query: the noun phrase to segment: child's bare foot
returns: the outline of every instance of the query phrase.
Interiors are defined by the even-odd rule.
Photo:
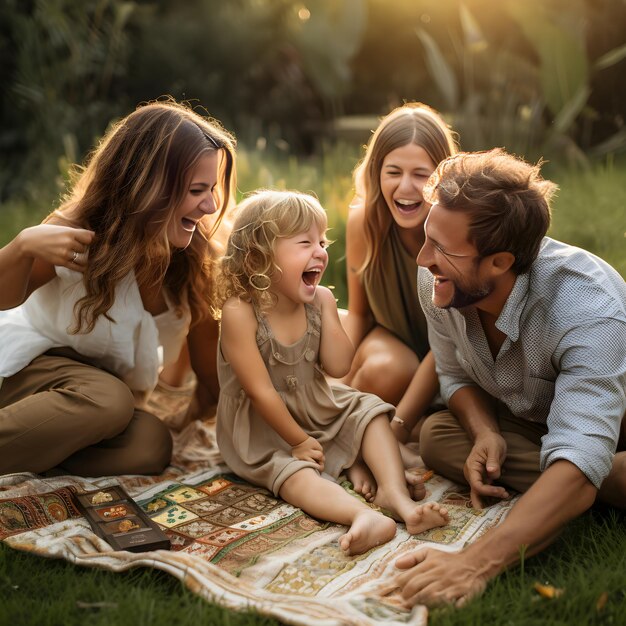
[[[339,539],[339,546],[349,555],[361,554],[392,539],[395,535],[396,531],[396,524],[392,519],[372,510],[368,509],[357,515],[354,520],[348,532]]]
[[[374,499],[376,492],[376,482],[371,472],[365,463],[361,460],[357,460],[351,467],[346,470],[346,474],[353,486],[355,492],[363,496],[366,501],[370,502]]]
[[[414,475],[413,468],[423,468],[423,463],[417,451],[413,446],[417,445],[413,443],[407,444],[399,442],[399,446],[402,460],[405,471],[405,478],[409,492],[413,500],[420,500],[424,498],[426,493],[422,477]]]
[[[447,510],[438,503],[430,502],[418,506],[406,493],[391,491],[388,493],[380,489],[379,490],[373,502],[388,511],[398,520],[406,524],[407,531],[411,534],[416,534],[435,527],[446,525],[450,519]]]
[[[407,469],[405,472],[405,477],[407,484],[408,489],[412,499],[417,501],[421,500],[425,497],[426,493],[423,477],[419,476]]]
[[[436,527],[447,525],[449,521],[449,515],[447,510],[439,504],[434,502],[429,502],[417,506],[412,513],[404,518],[408,534],[417,534]]]

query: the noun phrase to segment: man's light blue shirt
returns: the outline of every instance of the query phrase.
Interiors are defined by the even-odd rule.
[[[598,489],[609,473],[616,448],[622,417],[626,410],[626,284],[617,271],[593,254],[546,237],[529,272],[519,275],[495,325],[506,337],[494,361],[475,307],[440,309],[432,304],[433,275],[423,267],[418,270],[418,287],[421,305],[428,320],[430,345],[435,357],[443,400],[447,403],[455,392],[468,385],[477,385],[506,405],[513,415],[527,420],[546,424],[549,432],[541,439],[541,471],[558,459],[565,459],[576,465]]]

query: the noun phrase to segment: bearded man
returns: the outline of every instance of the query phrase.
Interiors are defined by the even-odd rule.
[[[432,207],[425,225],[425,243],[417,258],[419,299],[428,320],[430,345],[434,355],[443,398],[449,409],[429,416],[420,433],[420,452],[427,466],[457,482],[469,484],[473,506],[482,508],[485,497],[506,498],[510,488],[523,494],[502,523],[458,554],[426,549],[400,558],[396,565],[405,571],[397,577],[406,603],[460,603],[483,590],[487,581],[518,560],[521,549],[528,556],[546,547],[569,521],[585,512],[597,498],[616,507],[626,508],[626,441],[623,416],[626,409],[626,285],[617,271],[594,254],[545,237],[550,223],[550,199],[557,186],[541,177],[539,168],[497,149],[485,152],[459,154],[442,161],[424,191]]]

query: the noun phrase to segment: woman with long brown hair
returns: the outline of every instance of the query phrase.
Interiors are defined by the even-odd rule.
[[[24,229],[0,253],[0,473],[19,471],[42,472],[54,467],[78,475],[158,473],[170,462],[171,439],[167,426],[145,409],[145,400],[155,386],[162,367],[177,360],[186,339],[197,383],[193,406],[198,413],[218,399],[216,367],[217,324],[211,317],[214,264],[219,253],[214,236],[232,199],[235,182],[234,139],[219,124],[170,99],[146,104],[113,125],[89,157],[85,167],[75,172],[75,182],[59,207],[41,225]]]
[[[348,271],[348,311],[342,321],[356,349],[351,371],[342,381],[360,390],[375,394],[398,408],[392,422],[392,430],[401,444],[408,442],[413,429],[429,407],[438,388],[433,358],[429,351],[426,321],[417,297],[417,255],[424,242],[424,225],[430,206],[423,198],[422,189],[439,162],[457,151],[454,134],[435,110],[421,103],[409,103],[395,109],[382,120],[368,143],[365,155],[354,174],[356,196],[348,216],[346,239],[346,252]],[[373,498],[375,487],[373,480],[356,465],[349,473],[357,491]],[[405,465],[411,465],[416,455],[401,445]]]

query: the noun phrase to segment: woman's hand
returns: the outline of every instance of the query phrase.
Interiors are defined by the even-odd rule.
[[[87,251],[95,235],[93,231],[77,228],[48,224],[41,224],[23,230],[16,239],[19,243],[19,251],[23,256],[41,260],[46,263],[57,266],[63,266],[75,271],[84,272],[87,261]]]
[[[310,436],[308,436],[304,441],[297,445],[292,447],[291,453],[293,457],[300,460],[309,461],[316,463],[320,472],[323,471],[325,459],[323,449],[321,445],[317,440]]]

